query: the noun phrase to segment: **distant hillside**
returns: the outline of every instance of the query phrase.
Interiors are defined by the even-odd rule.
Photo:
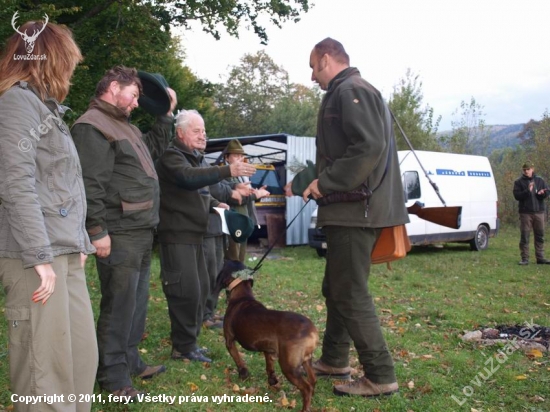
[[[490,141],[488,150],[490,154],[494,150],[502,149],[508,147],[514,148],[519,145],[520,142],[518,138],[519,133],[522,131],[524,124],[514,124],[512,125],[494,125],[486,126],[490,128],[490,134],[489,139]],[[473,147],[474,154],[481,154],[482,150],[481,143],[477,144],[474,143],[474,149]],[[446,136],[452,132],[450,131],[446,131],[438,133],[438,137]]]
[[[524,124],[516,124],[512,125],[497,125],[491,126],[490,142],[490,151],[507,147],[516,147],[520,143],[518,137],[519,133],[522,131]]]

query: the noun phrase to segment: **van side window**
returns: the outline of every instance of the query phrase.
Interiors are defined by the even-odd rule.
[[[407,195],[406,199],[419,199],[421,196],[421,191],[419,177],[418,172],[414,171],[408,171],[403,174],[403,186]]]

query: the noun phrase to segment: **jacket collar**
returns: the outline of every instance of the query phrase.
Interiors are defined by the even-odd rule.
[[[333,89],[337,87],[343,81],[351,76],[356,75],[360,75],[360,73],[357,68],[353,67],[348,67],[340,72],[330,81],[327,89],[327,93],[333,91]]]
[[[200,161],[202,161],[203,156],[200,151],[191,149],[186,145],[178,138],[176,136],[173,141],[173,146],[179,150],[187,154],[189,154],[195,157]]]
[[[101,99],[97,98],[93,98],[90,103],[88,109],[94,108],[102,112],[108,116],[117,120],[124,121],[129,121],[129,119],[123,111],[117,107]]]
[[[66,111],[70,110],[70,108],[61,104],[54,98],[48,95],[43,102],[46,107],[53,113],[57,114],[61,119]],[[38,99],[42,100],[38,91],[34,86],[30,84],[25,81],[19,81],[17,85],[21,88],[30,90],[33,93],[38,97]]]

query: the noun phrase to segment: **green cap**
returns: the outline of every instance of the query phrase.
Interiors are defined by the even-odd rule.
[[[244,155],[246,154],[243,147],[240,142],[236,139],[235,140],[231,140],[227,146],[225,152],[227,154],[240,154]]]
[[[528,161],[527,161],[523,164],[522,169],[529,169],[534,168],[534,164],[532,162]]]
[[[229,234],[233,240],[237,243],[242,243],[246,241],[251,235],[253,233],[254,227],[253,221],[247,216],[239,213],[233,210],[225,210],[224,215],[225,221]]]

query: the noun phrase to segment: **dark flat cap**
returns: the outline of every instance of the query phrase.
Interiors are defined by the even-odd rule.
[[[160,115],[168,113],[170,109],[170,97],[166,88],[170,86],[162,75],[158,73],[151,73],[140,71],[138,71],[138,77],[140,78],[143,88],[143,94],[139,97],[138,102],[139,106],[140,106],[149,113],[153,115]]]

